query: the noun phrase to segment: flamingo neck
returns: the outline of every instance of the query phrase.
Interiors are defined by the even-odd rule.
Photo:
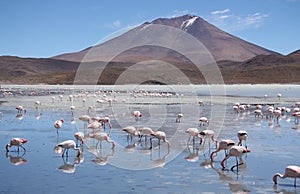
[[[284,178],[285,178],[285,176],[279,173],[278,173],[274,175],[273,180],[274,184],[277,184],[277,177]]]
[[[7,153],[9,151],[8,148],[12,146],[9,144],[8,145],[7,143],[6,148]]]

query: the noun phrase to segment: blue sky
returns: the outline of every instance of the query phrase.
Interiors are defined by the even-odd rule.
[[[299,20],[300,16],[300,0],[191,0],[187,1],[179,0],[153,0],[149,1],[135,0],[105,0],[101,1],[97,0],[53,0],[49,1],[31,0],[5,0],[0,2],[0,55],[9,55],[25,57],[49,57],[64,53],[78,51],[96,44],[110,34],[123,30],[160,17],[173,17],[185,14],[192,14],[197,15],[225,31],[245,40],[266,48],[283,54],[287,54],[300,48],[300,42],[299,38],[300,30]]]

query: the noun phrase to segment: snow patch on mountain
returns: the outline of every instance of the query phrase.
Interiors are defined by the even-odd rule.
[[[181,29],[186,30],[187,30],[187,28],[193,24],[196,20],[197,19],[200,17],[195,16],[190,19],[184,21],[181,26]]]

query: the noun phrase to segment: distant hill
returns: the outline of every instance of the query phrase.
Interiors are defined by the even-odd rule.
[[[74,76],[79,64],[78,62],[73,62],[54,59],[40,58],[42,59],[36,58],[23,58],[11,56],[0,56],[0,82],[7,83],[26,84],[24,83],[33,84],[42,83],[55,84],[59,83],[72,84],[73,82]]]

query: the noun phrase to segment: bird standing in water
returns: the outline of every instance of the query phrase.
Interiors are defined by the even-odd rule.
[[[19,147],[23,148],[24,152],[26,152],[26,150],[22,145],[28,142],[28,140],[23,138],[12,138],[10,141],[10,143],[6,145],[6,151],[9,152],[9,148],[13,146],[17,146],[18,148],[18,153],[19,151]]]
[[[58,133],[58,129],[60,129],[61,128],[63,123],[64,123],[64,119],[59,119],[61,120],[58,120],[54,122],[54,126],[57,130],[57,134]]]
[[[76,147],[76,145],[75,141],[71,140],[67,140],[65,141],[64,141],[60,143],[55,146],[55,150],[59,149],[57,148],[61,148],[63,149],[62,153],[62,157],[64,157],[64,154],[65,152],[68,158],[68,153],[69,149],[73,149],[77,151],[77,157],[79,157],[81,153],[81,152],[80,148]]]
[[[246,140],[247,142],[248,135],[247,131],[243,130],[239,130],[241,131],[238,131],[237,136],[239,140],[239,141],[237,145],[240,146],[242,145],[242,141],[244,141],[245,142],[245,146],[247,149]]]
[[[300,167],[298,166],[292,165],[285,167],[285,174],[283,175],[279,173],[276,173],[273,177],[274,184],[277,184],[277,177],[284,178],[294,178],[294,187],[296,187],[296,179],[299,178],[300,178]]]
[[[235,145],[235,142],[232,140],[228,139],[223,139],[225,140],[221,140],[219,143],[219,145],[218,149],[211,153],[210,157],[212,162],[213,160],[214,154],[215,154],[220,151],[223,150],[225,151],[225,156],[227,155],[226,151],[231,148],[231,147]]]
[[[236,158],[236,165],[232,167],[231,166],[231,170],[233,170],[235,166],[236,167],[238,168],[238,166],[244,164],[243,160],[242,159],[242,155],[245,153],[251,152],[251,151],[242,146],[232,146],[230,150],[229,151],[228,155],[222,160],[221,165],[224,171],[225,167],[225,161],[231,157],[231,156],[235,156]],[[239,157],[240,162],[239,164],[238,159]]]

